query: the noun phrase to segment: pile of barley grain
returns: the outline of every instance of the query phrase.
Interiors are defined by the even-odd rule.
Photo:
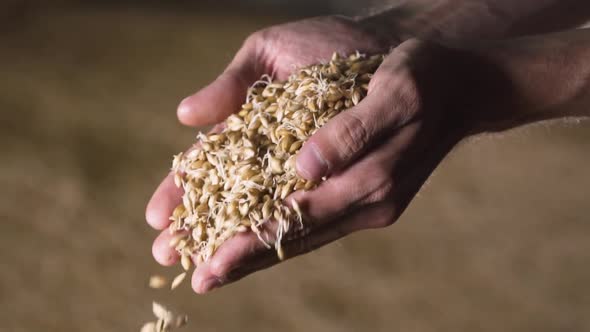
[[[340,57],[336,52],[327,64],[312,65],[298,70],[288,78],[287,82],[274,82],[266,74],[249,89],[246,102],[238,113],[230,116],[221,132],[198,136],[198,144],[186,153],[181,153],[173,158],[174,183],[184,190],[181,204],[176,207],[172,214],[169,230],[174,236],[169,244],[181,254],[181,266],[187,271],[192,267],[192,256],[199,262],[207,261],[221,244],[238,232],[253,231],[269,249],[273,244],[278,255],[282,259],[281,239],[294,223],[303,224],[302,216],[297,202],[293,199],[288,206],[284,199],[295,190],[312,190],[318,183],[298,178],[295,167],[296,155],[307,139],[337,114],[359,103],[368,91],[368,85],[373,73],[383,60],[382,54],[368,57],[357,52],[347,57]],[[141,332],[164,332],[186,324],[187,316],[177,316],[154,302],[153,309],[158,321],[144,324]],[[261,227],[271,220],[278,222],[275,241],[262,237]],[[150,288],[161,288],[169,284],[164,277],[154,275],[150,280]],[[188,273],[184,272],[172,279],[170,289],[175,289],[185,278]]]
[[[297,202],[291,201],[289,206],[283,200],[295,190],[308,190],[315,187],[316,183],[299,178],[295,168],[296,155],[306,140],[338,113],[357,104],[366,95],[370,78],[383,59],[382,54],[368,57],[358,53],[342,58],[336,52],[329,63],[314,65],[297,70],[286,82],[274,82],[266,75],[249,89],[246,102],[238,113],[230,116],[225,122],[225,127],[221,132],[197,136],[200,146],[174,157],[172,169],[175,173],[175,183],[184,190],[182,203],[176,207],[171,218],[170,232],[176,235],[170,243],[180,254],[183,268],[188,271],[191,266],[191,255],[198,261],[207,261],[222,243],[237,233],[251,230],[270,248],[272,243],[282,259],[281,239],[293,223],[303,223]],[[261,236],[260,227],[272,219],[278,223],[276,240],[271,242]],[[185,278],[183,273],[178,278]]]

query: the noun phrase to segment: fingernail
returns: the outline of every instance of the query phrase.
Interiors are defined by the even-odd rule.
[[[202,289],[204,292],[208,292],[212,290],[221,286],[222,284],[221,280],[219,278],[213,277],[203,281],[202,285]]]
[[[307,179],[312,180],[318,179],[322,177],[327,174],[328,168],[328,164],[322,155],[317,146],[313,143],[309,143],[309,148],[305,149],[304,152],[297,156],[296,162],[296,166],[298,171],[301,175]]]
[[[179,103],[178,109],[178,113],[184,115],[190,113],[190,108],[188,104],[188,102],[191,97],[190,96],[185,98]]]

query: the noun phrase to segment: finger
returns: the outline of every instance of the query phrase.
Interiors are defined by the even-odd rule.
[[[379,203],[372,203],[356,209],[344,217],[314,227],[309,234],[302,233],[302,235],[293,237],[283,242],[282,246],[285,260],[290,258],[307,253],[359,230],[384,227],[393,224],[453,144],[453,139],[445,140],[429,149],[423,162],[412,168],[408,168],[400,184],[390,198]],[[274,251],[268,249],[252,234],[244,234],[244,236],[222,249],[226,249],[223,255],[213,256],[212,265],[200,274],[195,273],[193,277],[193,288],[201,293],[236,281],[260,270],[268,268],[281,262]],[[219,269],[214,267],[224,267]],[[230,239],[227,243],[234,239]]]
[[[153,256],[158,263],[165,266],[170,266],[174,264],[179,260],[179,256],[175,249],[170,246],[170,242],[173,236],[168,230],[164,230],[158,236],[153,243],[152,248],[152,252]]]
[[[368,204],[383,198],[370,196],[374,193],[383,190],[379,195],[387,196],[389,188],[379,188],[388,185],[380,181],[391,178],[389,172],[407,149],[414,137],[416,130],[416,125],[410,124],[396,136],[391,138],[380,147],[344,172],[329,179],[314,191],[294,193],[288,200],[292,198],[297,200],[307,218],[306,229],[297,233],[297,227],[294,227],[295,232],[286,235],[284,239],[290,243],[297,239],[305,239],[307,233],[315,234],[316,229],[338,224],[341,220],[334,224],[335,216],[342,215],[343,211],[351,211],[359,205]],[[254,271],[276,261],[276,253],[265,246],[255,234],[249,232],[241,234],[225,242],[213,256],[209,262],[198,267],[195,271],[192,281],[193,289],[198,293],[203,293],[230,282],[243,275]],[[274,236],[275,232],[274,223],[267,223],[261,236],[270,243],[274,243]],[[300,249],[288,249],[292,252],[303,252],[305,247],[312,248],[314,243],[322,243],[321,236],[316,240],[306,243],[300,243]],[[384,213],[380,216],[365,221],[365,227],[370,227],[372,220],[392,219],[391,214]],[[347,235],[341,229],[347,230],[339,226],[333,231]],[[388,205],[389,210],[395,212],[395,206]],[[259,256],[264,256],[253,263],[252,259]],[[379,170],[385,174],[376,174],[376,170]],[[351,217],[341,216],[345,220]]]
[[[305,239],[308,233],[314,234],[319,229],[337,224],[342,220],[350,219],[349,215],[343,215],[343,211],[350,213],[359,207],[372,206],[387,199],[391,191],[390,183],[383,181],[391,179],[391,171],[410,153],[415,154],[409,150],[413,143],[422,145],[420,140],[415,140],[416,133],[419,128],[418,124],[411,123],[403,128],[399,133],[388,140],[347,170],[329,179],[313,191],[295,193],[287,199],[295,198],[307,216],[304,230],[298,232],[297,227],[284,237],[285,243],[292,243],[294,239]],[[228,283],[245,274],[263,267],[277,260],[275,252],[267,249],[254,233],[247,232],[239,235],[225,242],[213,256],[209,262],[198,267],[194,273],[192,282],[195,292],[202,293]],[[390,220],[398,213],[395,204],[388,204],[388,211],[381,210],[381,216],[365,220],[364,228],[371,227],[373,220],[383,223],[383,218]],[[274,243],[275,223],[267,223],[261,236],[270,243]],[[313,243],[321,243],[320,238],[309,243],[299,242],[300,249],[287,249],[291,252],[305,252],[305,247],[314,248]],[[257,256],[264,257],[251,262]],[[338,232],[340,228],[336,227],[334,232]],[[347,232],[341,232],[343,237]],[[335,217],[340,215],[343,219]]]
[[[150,226],[156,229],[161,230],[167,227],[171,222],[169,219],[175,207],[179,205],[182,201],[183,189],[175,186],[173,173],[169,173],[158,187],[152,196],[146,208],[146,220]]]
[[[394,75],[390,74],[391,66],[385,61],[374,75],[369,90],[368,96],[356,106],[339,114],[313,135],[302,148],[298,155],[296,164],[298,173],[306,179],[317,180],[344,168],[372,147],[383,136],[394,134],[397,129],[407,123],[416,112],[419,107],[418,99],[415,90],[404,74]]]
[[[388,195],[397,190],[397,181],[405,176],[404,169],[410,166],[403,165],[412,165],[411,161],[419,159],[425,144],[423,140],[416,137],[420,127],[420,123],[410,123],[400,129],[398,133],[386,139],[382,144],[377,146],[355,163],[345,170],[335,174],[322,183],[315,189],[311,191],[297,191],[289,197],[296,200],[306,216],[306,220],[311,220],[315,223],[323,223],[332,220],[353,209],[358,208],[365,204],[370,204],[387,199]]]
[[[382,181],[391,177],[390,171],[406,152],[415,135],[417,125],[410,124],[397,135],[389,139],[375,150],[343,173],[338,174],[324,182],[319,188],[309,192],[296,192],[286,200],[295,199],[303,209],[308,221],[306,229],[299,231],[296,226],[285,238],[299,238],[305,236],[307,232],[313,232],[313,227],[319,227],[345,212],[350,211],[363,204],[369,204],[383,199],[390,192],[389,184]],[[248,258],[254,253],[269,251],[255,234],[249,233],[240,234],[223,244],[207,264],[200,265],[193,278],[193,286],[196,292],[202,292],[209,287],[204,285],[209,283],[224,284],[229,273],[242,265],[248,266]],[[274,223],[267,223],[262,230],[262,237],[269,243],[274,243],[274,237],[276,230]]]
[[[226,117],[239,110],[242,103],[244,103],[248,87],[259,77],[265,72],[264,66],[258,63],[257,52],[258,45],[254,38],[247,40],[223,73],[215,80],[207,86],[196,93],[184,99],[178,107],[177,115],[181,123],[191,126],[202,126],[223,121]]]
[[[201,294],[236,281],[252,273],[269,267],[281,262],[274,250],[268,249],[253,233],[244,233],[225,242],[208,263],[198,267],[193,274],[192,283],[194,291]],[[304,235],[283,242],[282,246],[285,254],[285,258],[291,258],[306,253],[363,228],[379,227],[392,217],[391,209],[385,204],[379,204],[356,212],[347,217],[315,229],[308,235]]]
[[[221,246],[208,262],[202,263],[197,266],[193,274],[192,281],[192,286],[195,292],[200,294],[205,293],[226,283],[227,276],[230,271],[246,257],[253,254],[265,251],[274,252],[266,247],[253,232],[247,232],[238,234],[221,245]]]
[[[395,222],[428,177],[453,144],[453,139],[433,147],[424,159],[424,163],[419,164],[413,168],[408,168],[400,184],[389,198],[378,203],[372,203],[356,209],[341,218],[314,225],[305,232],[291,232],[282,243],[284,259],[288,259],[311,251],[360,230],[385,227]],[[269,250],[253,233],[246,233],[227,241],[213,257],[211,261],[204,269],[194,271],[192,283],[194,290],[198,293],[205,293],[211,290],[236,281],[260,270],[268,268],[281,262],[274,250]]]
[[[193,289],[198,293],[204,293],[210,290],[228,282],[229,273],[242,264],[247,264],[247,258],[256,255],[266,252],[268,254],[277,255],[276,250],[269,250],[270,244],[275,243],[277,226],[276,222],[270,221],[259,227],[260,233],[260,237],[252,232],[239,233],[222,244],[208,262],[198,265],[193,275],[192,282]],[[262,243],[261,238],[266,241]]]
[[[295,238],[285,242],[283,245],[284,259],[289,259],[312,251],[346,236],[354,232],[366,229],[377,228],[381,228],[390,225],[396,221],[400,213],[396,207],[399,194],[418,191],[414,187],[408,188],[404,186],[393,196],[391,200],[379,203],[375,203],[356,210],[347,216],[337,220],[321,225],[313,230],[309,235]],[[236,281],[249,275],[257,271],[265,269],[275,265],[281,262],[275,254],[269,254],[269,250],[261,251],[257,253],[255,252],[244,258],[242,263],[238,265],[234,270],[229,271],[225,277],[218,279],[223,282],[217,287]],[[410,185],[416,184],[419,179],[414,179],[406,183]],[[422,172],[416,172],[416,174],[424,174],[428,167],[421,167]],[[421,176],[422,182],[426,179]]]
[[[314,229],[310,234],[292,239],[287,241],[283,244],[285,259],[293,258],[299,255],[304,254],[344,237],[354,232],[365,229],[380,228],[392,224],[395,219],[396,214],[389,201],[369,205],[351,212],[344,217],[322,225]],[[240,271],[234,271],[238,276]],[[255,257],[254,261],[259,259]]]

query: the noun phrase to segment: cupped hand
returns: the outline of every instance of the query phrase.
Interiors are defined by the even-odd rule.
[[[367,97],[355,107],[340,114],[321,129],[305,144],[297,158],[298,173],[303,177],[316,180],[326,176],[327,180],[313,191],[293,193],[288,199],[296,199],[303,211],[306,221],[304,229],[298,230],[283,239],[284,254],[288,258],[305,253],[358,230],[388,226],[396,220],[441,160],[474,127],[475,119],[468,111],[468,101],[459,101],[461,86],[469,85],[471,75],[458,75],[453,69],[462,67],[459,52],[438,45],[409,40],[391,52],[371,80]],[[215,81],[180,104],[178,114],[180,121],[188,125],[202,125],[219,122],[240,107],[247,89],[262,73],[272,73],[279,79],[284,79],[296,67],[325,60],[335,51],[346,53],[356,50],[373,53],[385,50],[390,47],[356,22],[340,18],[320,18],[283,25],[258,32],[248,39],[224,73]],[[253,233],[241,233],[224,243],[210,260],[197,266],[192,278],[193,289],[200,294],[280,262],[275,252],[266,248]],[[160,231],[168,226],[170,213],[180,202],[182,193],[168,176],[153,195],[146,212],[147,222]],[[170,235],[164,230],[153,244],[153,255],[162,265],[173,265],[179,256],[168,245]]]
[[[379,37],[374,26],[343,17],[332,16],[308,19],[268,28],[257,32],[248,37],[224,72],[210,84],[196,93],[184,99],[179,105],[177,114],[181,123],[190,126],[203,126],[221,122],[230,114],[240,109],[240,105],[244,102],[247,89],[264,74],[272,74],[276,79],[283,80],[296,68],[329,59],[335,51],[344,54],[356,51],[371,53],[385,52],[396,43],[393,39]],[[154,229],[163,230],[169,225],[169,217],[172,211],[181,201],[182,190],[176,187],[173,182],[173,177],[169,174],[162,182],[153,195],[146,209],[146,220]],[[155,260],[164,265],[171,265],[177,262],[179,256],[167,246],[170,236],[167,231],[162,231],[155,241],[152,249]],[[197,272],[193,281],[196,291],[200,292],[208,288],[201,280],[207,279],[205,274]]]
[[[385,52],[397,43],[394,38],[384,38],[375,24],[339,16],[330,16],[309,19],[272,27],[256,32],[247,38],[229,65],[219,77],[203,89],[183,100],[178,107],[178,118],[184,125],[199,126],[221,122],[228,116],[238,110],[245,99],[247,89],[264,74],[268,74],[279,80],[284,80],[296,69],[303,66],[328,60],[334,52],[346,54],[356,51],[367,53]]]

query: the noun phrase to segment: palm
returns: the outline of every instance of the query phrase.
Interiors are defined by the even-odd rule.
[[[348,53],[355,51],[373,53],[387,50],[390,46],[361,24],[349,19],[338,17],[325,17],[305,20],[269,28],[252,34],[246,41],[222,75],[208,86],[187,98],[180,105],[178,111],[179,120],[185,125],[198,126],[219,123],[232,113],[238,110],[245,97],[247,88],[264,74],[272,74],[276,79],[283,80],[297,67],[328,60],[333,52]]]
[[[313,19],[287,24],[262,31],[253,38],[254,47],[263,50],[259,54],[258,62],[264,65],[262,71],[275,73],[278,79],[284,79],[292,72],[294,68],[327,60],[335,51],[344,54],[357,51],[372,53],[386,50],[388,46],[360,24],[349,19],[338,17],[331,17],[319,19]]]

